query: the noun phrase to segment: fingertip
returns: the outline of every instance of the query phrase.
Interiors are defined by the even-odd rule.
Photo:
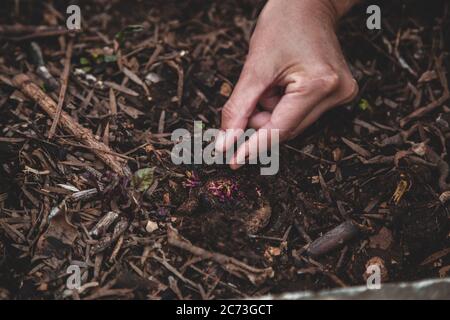
[[[216,150],[218,150],[222,152],[225,152],[233,146],[235,142],[239,139],[244,132],[244,130],[239,128],[235,129],[228,129],[225,131],[221,130],[218,137],[216,145]]]
[[[236,157],[238,156],[235,155],[230,162],[229,165],[232,170],[237,170],[241,167],[242,167],[245,162],[244,163],[240,163],[237,159]]]
[[[237,170],[242,166],[237,164],[233,164],[229,163],[231,164],[229,165],[232,170],[235,171]]]
[[[215,150],[218,152],[224,152],[226,151],[225,146],[225,139],[226,141],[225,132],[222,130],[220,130],[216,138],[215,143]]]

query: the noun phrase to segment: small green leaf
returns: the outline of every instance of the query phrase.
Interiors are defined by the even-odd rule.
[[[372,110],[372,108],[369,102],[365,99],[361,99],[358,105],[361,110],[364,111],[368,110]]]
[[[133,33],[142,32],[144,29],[145,28],[141,25],[128,25],[121,31],[128,34]]]
[[[107,63],[112,62],[116,62],[117,60],[117,56],[115,55],[104,55],[104,61]]]
[[[152,184],[154,179],[154,175],[155,167],[151,167],[153,168],[145,168],[137,170],[134,174],[132,181],[132,186],[136,189],[142,192],[146,191]]]
[[[195,126],[196,128],[201,130],[205,129],[206,125],[202,122],[201,123],[197,122],[195,122]]]
[[[80,64],[83,65],[89,65],[90,63],[90,62],[87,58],[83,57],[81,57],[80,60]]]
[[[115,35],[115,37],[119,43],[122,43],[125,38],[125,36],[135,33],[142,32],[144,29],[145,28],[141,25],[129,25],[127,26]]]

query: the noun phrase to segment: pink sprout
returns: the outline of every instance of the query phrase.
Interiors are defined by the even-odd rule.
[[[225,179],[212,180],[207,183],[206,188],[210,194],[218,198],[220,202],[224,202],[232,200],[241,197],[241,193],[239,189],[239,185],[237,182],[230,179],[224,178]]]
[[[185,182],[183,182],[183,185],[184,187],[193,188],[197,187],[201,185],[201,181],[196,172],[194,171],[187,171],[186,174],[187,178]]]

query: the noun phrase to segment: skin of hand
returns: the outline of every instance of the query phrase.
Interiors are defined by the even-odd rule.
[[[221,131],[216,141],[216,151],[225,152],[236,142],[236,136],[233,130],[245,130],[248,126],[257,130],[246,142],[240,145],[230,162],[230,167],[235,170],[242,165],[252,150],[258,150],[259,140],[266,138],[268,130],[278,130],[280,142],[286,141],[297,136],[313,123],[327,110],[350,101],[357,95],[358,86],[351,73],[342,52],[336,34],[336,26],[338,19],[358,1],[354,0],[269,0],[260,15],[250,42],[248,55],[239,79],[229,99],[222,110],[222,118]],[[270,141],[267,141],[266,148],[270,148]]]

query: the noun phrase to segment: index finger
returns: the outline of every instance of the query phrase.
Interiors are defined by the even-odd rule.
[[[271,115],[270,120],[266,123],[244,143],[239,146],[237,151],[229,164],[232,169],[237,169],[248,161],[254,160],[254,157],[270,148],[272,144],[272,137],[279,135],[279,139],[278,143],[285,141],[291,138],[299,124],[303,121],[315,106],[319,104],[324,98],[322,91],[318,90],[309,91],[308,90],[285,94],[275,108]]]

